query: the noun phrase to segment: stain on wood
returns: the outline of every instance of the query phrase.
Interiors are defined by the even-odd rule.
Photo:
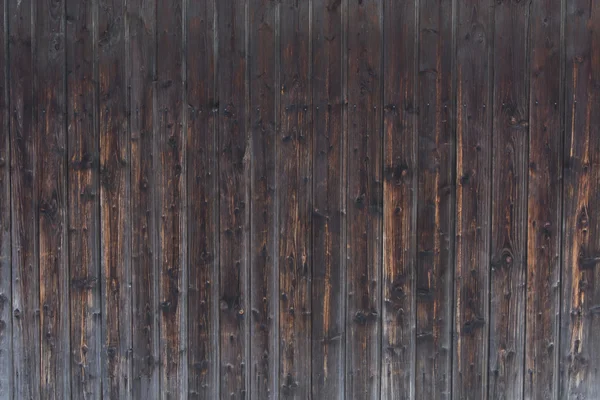
[[[600,5],[593,1],[371,0],[237,0],[233,1],[151,0],[1,0],[0,105],[0,398],[15,399],[184,399],[531,399],[594,398],[597,390],[600,293],[596,269],[600,259],[598,182],[600,178]]]

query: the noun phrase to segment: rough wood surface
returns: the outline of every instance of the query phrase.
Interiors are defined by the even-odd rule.
[[[0,399],[288,399],[590,399],[597,395],[600,363],[598,256],[600,157],[600,4],[584,0],[301,0],[0,0],[0,356]]]

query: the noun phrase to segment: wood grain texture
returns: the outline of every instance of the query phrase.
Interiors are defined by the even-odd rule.
[[[595,397],[598,386],[597,286],[599,150],[600,4],[582,0],[407,0],[205,0],[0,0],[0,271],[0,398],[288,399],[547,399]]]
[[[161,398],[166,399],[176,398],[187,391],[187,277],[186,188],[186,151],[184,125],[183,90],[184,86],[184,47],[182,21],[183,0],[157,1],[157,54],[170,53],[169,57],[158,57],[156,78],[157,82],[156,128],[158,165],[156,171],[158,178],[159,244],[160,328]]]
[[[102,278],[103,340],[102,365],[103,382],[102,387],[104,398],[128,399],[131,395],[131,350],[132,345],[131,326],[131,243],[129,224],[127,220],[130,213],[130,148],[127,95],[127,50],[124,0],[100,0],[98,5],[97,42],[98,60],[99,100],[100,180],[100,206]]]
[[[36,74],[34,61],[35,41],[33,1],[24,0],[20,2],[11,1],[8,8],[9,44],[9,54],[12,54],[9,71],[10,81],[9,96],[11,100],[10,132],[11,162],[11,228],[13,261],[12,276],[12,305],[13,327],[12,331],[13,351],[13,398],[40,398],[40,385],[41,381],[39,364],[41,360],[40,343],[40,296],[38,250],[38,228],[37,211],[38,187],[35,183],[36,155],[36,126],[37,110],[35,101],[36,85]]]
[[[345,227],[346,157],[347,151],[344,132],[346,107],[344,95],[345,57],[346,50],[344,32],[347,4],[337,0],[312,0],[312,54],[313,152],[312,167],[313,171],[312,268],[311,298],[312,302],[312,365],[312,398],[344,399],[345,377],[345,354],[344,349],[345,337]]]
[[[101,398],[101,356],[102,330],[100,284],[99,157],[99,133],[97,123],[97,90],[95,72],[95,45],[94,40],[95,12],[92,4],[75,0],[67,0],[66,7],[67,18],[66,25],[67,119],[68,165],[69,243],[70,304],[71,390],[72,398]]]
[[[278,127],[279,59],[278,51],[279,15],[279,3],[269,0],[249,0],[249,92],[251,108],[250,113],[251,167],[251,235],[250,239],[251,285],[251,309],[250,398],[268,399],[277,397],[279,390],[279,275],[277,254],[279,235],[276,209],[277,205],[276,155],[279,143],[277,132]]]
[[[561,209],[563,125],[561,100],[563,88],[561,81],[563,54],[561,40],[561,1],[547,0],[532,3],[530,50],[530,98],[528,190],[527,273],[527,295],[525,361],[526,376],[524,398],[529,399],[545,398],[558,398],[558,358],[560,282]]]
[[[157,138],[155,127],[156,119],[156,1],[129,0],[127,4],[129,39],[129,62],[127,69],[129,88],[130,131],[131,139],[131,189],[132,293],[132,398],[155,399],[160,398],[159,357],[159,301],[158,273],[158,215],[155,210],[158,205],[158,179],[155,173],[159,159],[156,146]]]
[[[348,198],[347,253],[347,299],[346,322],[347,337],[346,352],[346,384],[345,395],[350,398],[375,398],[379,395],[381,382],[380,370],[381,354],[381,317],[383,206],[383,180],[382,95],[383,78],[382,69],[382,31],[383,1],[351,1],[348,5],[348,41],[348,80],[347,84],[348,112],[347,138],[348,150],[348,171],[347,194]]]
[[[8,27],[7,20],[8,0],[2,0],[0,4],[0,20],[5,22],[0,32],[0,43],[2,47],[0,54],[0,71],[1,75],[0,82],[0,398],[12,398],[13,383],[12,315],[11,304],[12,300],[11,281],[12,254],[11,249],[11,191],[10,168],[10,131],[9,118],[11,106],[9,94],[9,71],[10,67],[8,53]]]
[[[492,20],[493,10],[487,2],[476,0],[457,3],[456,16],[456,33],[457,115],[456,119],[457,139],[457,153],[456,170],[457,175],[455,297],[455,329],[454,352],[453,398],[468,399],[486,399],[488,386],[489,293],[491,198],[492,123],[490,102],[492,93],[491,84],[493,78],[490,59],[493,40]]]
[[[250,386],[250,284],[250,222],[251,214],[250,191],[250,142],[248,124],[250,113],[248,106],[247,33],[248,5],[246,1],[235,1],[232,6],[217,0],[217,34],[219,38],[217,79],[218,85],[218,102],[213,105],[218,113],[219,201],[219,240],[220,282],[219,286],[220,350],[221,363],[219,369],[222,398],[241,399],[249,398]]]
[[[382,79],[384,83],[383,96],[384,113],[383,120],[383,160],[384,166],[383,195],[383,289],[381,367],[381,396],[397,399],[415,398],[415,373],[416,345],[415,340],[416,300],[421,293],[415,292],[417,248],[417,143],[417,109],[416,74],[418,18],[416,1],[399,2],[387,0],[383,4],[384,11],[383,54],[385,62]]]
[[[219,177],[218,161],[217,110],[213,107],[216,101],[215,58],[216,51],[215,24],[216,9],[213,1],[200,2],[186,2],[186,70],[187,128],[186,137],[188,173],[187,177],[188,209],[187,213],[189,272],[188,295],[188,398],[209,399],[219,398],[219,319],[218,315],[219,267],[219,209],[218,183]]]
[[[600,219],[598,213],[600,194],[595,187],[600,178],[600,122],[597,111],[600,101],[598,86],[600,79],[600,54],[598,50],[600,43],[600,4],[587,2],[567,2],[564,33],[566,50],[565,109],[564,189],[563,193],[564,205],[563,221],[564,231],[562,259],[562,286],[560,362],[561,368],[559,398],[592,398],[597,395],[600,378],[597,366],[600,348],[599,323],[597,316],[597,308],[600,301],[600,276],[597,271],[600,246]]]
[[[456,93],[452,75],[454,60],[453,43],[452,2],[433,0],[419,0],[418,56],[418,145],[418,169],[414,173],[418,175],[417,212],[417,236],[416,299],[416,359],[415,372],[416,384],[415,391],[417,399],[447,399],[451,398],[452,366],[453,288],[455,209],[455,127],[454,122]]]
[[[311,240],[312,210],[312,143],[313,137],[310,75],[311,71],[311,50],[310,2],[281,1],[280,10],[280,56],[280,95],[279,116],[280,126],[277,137],[276,185],[277,195],[278,247],[276,255],[278,257],[280,296],[279,302],[280,360],[279,372],[281,381],[279,391],[280,399],[310,399],[311,387],[310,364],[311,354],[311,310],[312,251]]]
[[[67,138],[65,119],[66,110],[65,75],[65,1],[36,2],[35,17],[35,60],[37,71],[36,94],[34,98],[36,105],[36,125],[34,146],[36,158],[34,172],[37,197],[37,208],[39,247],[39,289],[41,337],[40,384],[40,398],[61,399],[70,397],[70,372],[64,366],[69,366],[69,284],[67,228],[66,142]]]
[[[493,129],[492,218],[490,303],[489,399],[522,399],[525,373],[523,366],[525,339],[526,241],[527,209],[527,174],[529,118],[528,65],[529,3],[508,1],[495,6],[494,55]]]

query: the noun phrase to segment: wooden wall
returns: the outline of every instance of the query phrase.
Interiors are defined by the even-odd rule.
[[[600,389],[600,0],[0,0],[0,388],[0,399],[437,399],[595,399]]]

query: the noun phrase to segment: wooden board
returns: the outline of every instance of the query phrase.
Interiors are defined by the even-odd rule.
[[[311,382],[312,380],[312,398],[343,399],[346,375],[344,345],[346,337],[345,323],[346,253],[345,233],[346,215],[346,162],[347,158],[346,137],[344,133],[346,104],[344,95],[346,70],[345,59],[345,38],[344,34],[347,6],[338,0],[313,1],[312,14],[312,92],[313,114],[312,122],[314,147],[312,151],[313,193],[312,240],[312,281],[311,285],[312,315]]]
[[[456,11],[456,83],[457,87],[456,104],[456,175],[456,253],[454,298],[455,304],[455,325],[453,381],[453,398],[468,399],[486,399],[488,387],[489,288],[491,212],[492,122],[490,102],[492,95],[492,84],[491,51],[493,43],[492,10],[487,2],[476,0],[458,3]]]
[[[436,0],[419,1],[418,60],[417,104],[418,146],[417,150],[418,166],[417,171],[418,179],[417,208],[417,233],[416,296],[416,345],[415,386],[416,399],[447,399],[451,397],[452,367],[453,292],[455,237],[455,190],[456,172],[454,167],[456,150],[455,127],[456,94],[453,73],[455,57],[453,44],[452,3]]]
[[[154,127],[156,122],[156,5],[154,1],[131,0],[127,2],[129,45],[129,55],[127,68],[130,135],[131,139],[131,169],[130,208],[131,212],[132,338],[132,398],[155,399],[160,397],[159,330],[158,241],[158,215],[155,210],[158,205],[158,179],[155,169],[159,161],[156,145],[157,137]]]
[[[380,366],[381,358],[382,279],[383,183],[382,91],[383,87],[382,60],[382,32],[383,4],[381,0],[373,1],[348,2],[348,19],[353,22],[347,26],[348,63],[347,92],[348,105],[347,140],[348,152],[347,211],[347,298],[346,321],[347,338],[346,345],[346,384],[345,395],[350,398],[375,398],[379,395],[381,384]]]
[[[277,150],[276,172],[277,220],[278,247],[275,254],[278,259],[280,292],[279,317],[280,377],[279,394],[282,399],[310,399],[311,387],[310,367],[311,355],[311,314],[312,246],[311,237],[312,211],[312,146],[313,142],[311,92],[310,76],[311,72],[311,55],[310,2],[283,1],[280,6],[279,81],[280,95],[278,112],[279,128],[276,142]]]
[[[558,398],[558,359],[560,282],[560,262],[562,195],[562,170],[563,128],[562,107],[563,86],[561,82],[563,59],[561,40],[561,1],[547,0],[531,4],[530,72],[528,187],[527,273],[527,296],[525,350],[525,376],[524,398]]]
[[[249,72],[250,124],[248,128],[250,133],[251,206],[250,215],[251,220],[250,255],[250,313],[251,323],[250,338],[251,342],[250,359],[250,397],[265,399],[276,398],[279,391],[279,306],[279,276],[277,251],[279,238],[278,224],[276,208],[277,204],[276,155],[279,147],[278,126],[278,104],[280,85],[279,78],[279,57],[277,36],[279,31],[279,4],[269,0],[249,0]]]
[[[597,315],[600,298],[600,277],[597,270],[600,241],[600,217],[597,212],[600,202],[600,193],[597,189],[600,173],[600,138],[598,114],[593,110],[598,109],[600,98],[597,86],[600,76],[600,58],[597,50],[600,43],[600,7],[598,3],[585,3],[576,1],[567,3],[564,32],[566,49],[565,106],[564,190],[563,195],[564,203],[563,222],[565,228],[562,249],[562,291],[560,345],[560,387],[558,393],[558,398],[592,398],[597,395],[596,384],[600,378],[596,364],[597,354],[600,349],[599,324]]]
[[[219,239],[220,281],[219,289],[220,351],[220,362],[219,373],[221,385],[221,396],[233,399],[244,399],[249,397],[250,385],[250,253],[250,223],[251,213],[250,190],[250,156],[248,90],[247,22],[248,11],[246,2],[238,1],[232,6],[217,0],[217,36],[221,39],[218,51],[217,81],[218,85],[218,101],[212,105],[218,114],[219,204]]]
[[[13,263],[12,270],[12,308],[13,324],[12,331],[13,353],[13,398],[39,398],[41,380],[39,363],[41,359],[40,344],[40,295],[38,251],[38,227],[37,212],[38,186],[35,182],[36,160],[36,143],[39,137],[36,133],[37,110],[35,100],[37,72],[34,62],[34,46],[35,32],[33,28],[33,2],[29,0],[18,2],[9,2],[7,18],[9,28],[9,54],[13,54],[9,69],[11,109],[10,123],[11,173],[11,227]]]
[[[528,3],[506,2],[495,7],[494,54],[493,130],[492,216],[490,299],[489,399],[522,398],[525,373],[522,362],[525,349],[525,328],[526,254],[528,140],[529,120],[529,76],[524,72],[528,70],[529,51],[529,7]]]
[[[219,178],[217,125],[218,115],[214,105],[216,101],[215,58],[216,47],[215,24],[216,11],[214,1],[200,2],[187,2],[185,27],[186,43],[186,92],[187,106],[186,115],[187,179],[187,185],[188,263],[189,267],[188,298],[188,397],[206,399],[219,398],[219,304],[218,300],[219,284],[219,211],[218,182]]]

